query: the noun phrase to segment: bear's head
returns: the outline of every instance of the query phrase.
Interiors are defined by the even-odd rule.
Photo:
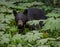
[[[25,15],[21,12],[16,12],[14,9],[13,11],[13,15],[14,13],[16,23],[18,27],[18,29],[22,29],[26,23],[27,19],[26,15]]]

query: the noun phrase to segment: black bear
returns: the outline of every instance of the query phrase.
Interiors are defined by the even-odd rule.
[[[46,17],[45,14],[43,10],[36,8],[27,8],[29,9],[25,9],[24,12],[16,12],[14,9],[13,11],[15,18],[16,24],[18,25],[18,29],[23,29],[23,28],[27,21],[36,20],[38,20],[43,19],[43,20],[47,19],[47,15]],[[43,22],[41,20],[40,24],[41,28],[43,26]]]

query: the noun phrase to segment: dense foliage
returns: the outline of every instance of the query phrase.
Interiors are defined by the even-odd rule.
[[[0,0],[0,47],[60,47],[60,7],[59,9],[60,5],[60,0]],[[25,10],[23,9],[30,8],[33,7],[37,8],[35,7],[42,9],[46,12],[46,16],[50,17],[46,20],[44,20],[44,24],[46,24],[41,28],[34,30],[29,30],[28,28],[24,28],[25,35],[19,34],[18,35],[18,31],[15,21],[14,16],[12,12],[13,9],[15,9],[15,10],[23,12]],[[40,20],[35,20],[33,21],[29,21],[27,22],[29,25],[38,24]]]

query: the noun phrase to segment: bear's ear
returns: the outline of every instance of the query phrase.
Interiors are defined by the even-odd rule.
[[[28,11],[28,9],[25,9],[23,13],[25,15],[27,15]]]
[[[13,10],[13,11],[14,16],[18,15],[17,14],[16,10]]]

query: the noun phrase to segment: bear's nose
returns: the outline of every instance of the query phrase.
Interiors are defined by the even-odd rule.
[[[22,20],[18,20],[18,25],[21,26],[22,25],[23,27],[23,21]]]

